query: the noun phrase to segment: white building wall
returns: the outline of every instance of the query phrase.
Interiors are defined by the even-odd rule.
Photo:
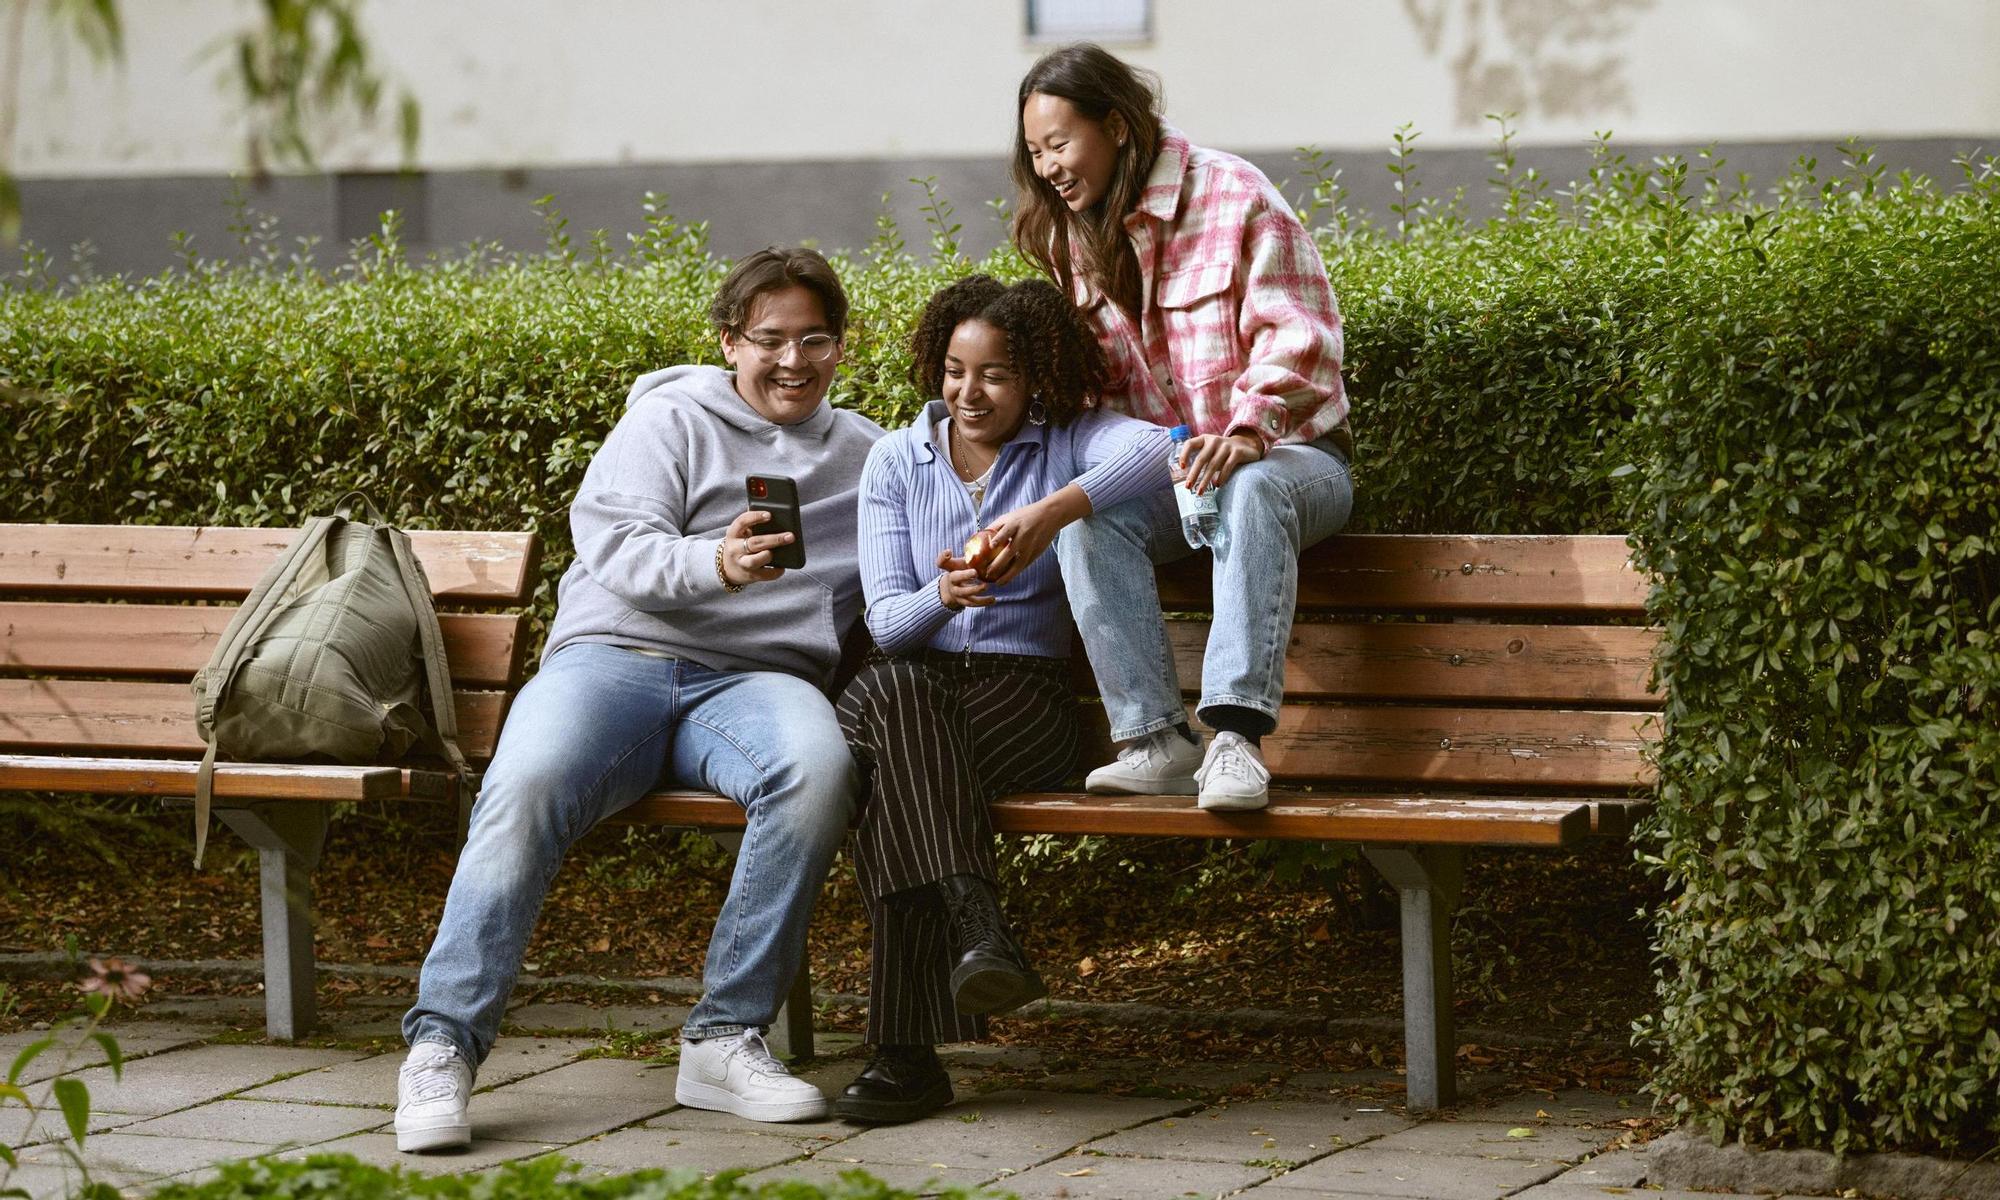
[[[1479,145],[1489,137],[1480,113],[1515,109],[1524,144],[1575,144],[1606,128],[1623,144],[1840,138],[1888,139],[2000,134],[2000,4],[1992,0],[1154,0],[1152,37],[1116,50],[1165,76],[1170,118],[1203,142],[1235,148],[1385,147],[1395,126],[1414,122],[1427,147]],[[1006,152],[1015,83],[1043,47],[1028,40],[1020,0],[372,0],[363,11],[380,62],[422,103],[421,167],[452,168],[994,156]],[[122,69],[97,69],[77,47],[59,53],[47,27],[30,24],[14,168],[23,179],[223,174],[243,167],[243,126],[222,86],[224,58],[211,48],[253,15],[248,0],[124,0],[128,59]],[[389,120],[330,140],[322,164],[335,170],[393,167],[398,158]]]

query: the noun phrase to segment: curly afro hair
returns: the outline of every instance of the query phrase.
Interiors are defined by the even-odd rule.
[[[966,320],[980,320],[1002,331],[1015,369],[1021,373],[1030,395],[1039,398],[1051,423],[1064,426],[1097,401],[1107,385],[1108,369],[1104,353],[1076,308],[1058,288],[1043,279],[1030,279],[1008,286],[984,274],[973,274],[940,290],[928,302],[911,337],[910,383],[925,397],[941,396],[947,350],[953,331]]]

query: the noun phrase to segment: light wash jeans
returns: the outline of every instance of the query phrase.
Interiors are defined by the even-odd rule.
[[[1203,664],[1200,710],[1221,704],[1253,709],[1275,720],[1283,694],[1283,672],[1296,595],[1298,557],[1304,549],[1343,528],[1351,514],[1353,492],[1346,459],[1329,441],[1272,447],[1261,460],[1234,471],[1219,493],[1222,535],[1213,555],[1213,620]],[[1137,497],[1073,524],[1060,535],[1056,548],[1071,607],[1102,695],[1114,741],[1125,742],[1171,727],[1186,718],[1179,680],[1161,611],[1153,567],[1194,553],[1185,541],[1171,490]]]
[[[517,696],[471,817],[468,840],[458,860],[439,931],[422,968],[418,1000],[402,1021],[406,1042],[449,1042],[477,1065],[489,1052],[549,885],[569,847],[590,828],[664,782],[713,790],[742,804],[748,817],[731,884],[709,945],[702,998],[689,1016],[682,1036],[694,1041],[772,1023],[800,964],[815,900],[854,811],[859,778],[831,703],[817,686],[776,672],[722,672],[602,644],[578,643],[559,649]]]

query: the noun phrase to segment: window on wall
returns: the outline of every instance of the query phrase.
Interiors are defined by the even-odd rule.
[[[1151,38],[1150,12],[1152,0],[1027,0],[1027,24],[1029,38],[1038,41],[1058,42],[1080,40],[1115,41],[1142,41]]]

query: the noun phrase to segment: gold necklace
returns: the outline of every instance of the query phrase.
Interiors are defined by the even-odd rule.
[[[959,447],[959,437],[955,420],[948,427],[948,447],[949,455],[954,471],[965,483],[976,483],[986,472],[973,473],[968,466],[961,466],[962,454]],[[986,471],[990,472],[992,465],[989,461]]]

